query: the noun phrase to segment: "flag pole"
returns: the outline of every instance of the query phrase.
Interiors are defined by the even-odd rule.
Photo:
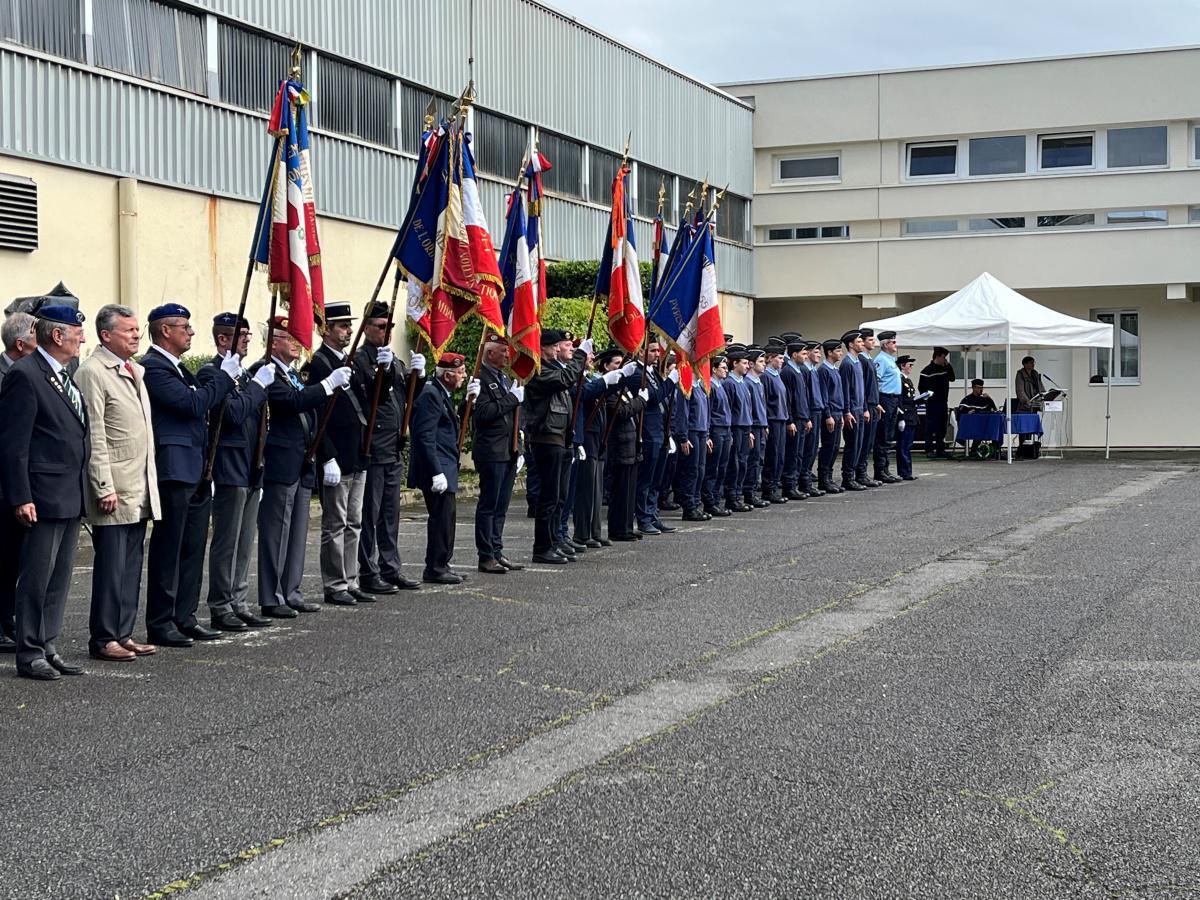
[[[362,445],[361,453],[365,457],[369,457],[373,441],[373,434],[377,420],[382,394],[382,390],[386,375],[386,366],[377,364],[374,376],[372,401]],[[390,347],[391,335],[394,325],[394,316],[401,279],[397,271],[394,283],[384,331],[385,339]],[[374,305],[372,302],[364,316],[364,322]]]
[[[654,261],[652,266],[651,279],[645,329],[643,338],[644,344],[640,389],[646,389],[648,382],[648,363],[650,344],[650,321],[657,309],[655,302],[655,290],[661,243],[655,234]],[[665,198],[665,178],[660,178],[660,186],[658,191],[656,217],[657,221],[661,224]],[[637,443],[640,449],[643,439],[645,411],[644,408],[639,414],[638,422]]]
[[[257,432],[257,439],[254,465],[255,469],[262,469],[264,464],[265,445],[268,429],[268,421],[269,403],[264,402],[261,407]],[[271,348],[274,337],[274,321],[277,309],[278,290],[272,290],[269,316],[267,322],[265,349],[263,360],[263,365],[272,365],[272,360]]]

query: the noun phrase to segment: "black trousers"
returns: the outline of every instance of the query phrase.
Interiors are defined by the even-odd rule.
[[[6,507],[0,509],[0,634],[11,639],[15,640],[16,585],[19,571],[21,548],[27,529],[18,522],[10,509]]]
[[[884,408],[884,412],[876,432],[873,450],[874,471],[876,475],[887,473],[889,466],[889,456],[895,445],[896,439],[895,427],[899,408],[899,394],[881,394],[880,403]]]
[[[824,420],[818,417],[813,420],[811,430],[797,434],[799,450],[799,464],[798,469],[799,485],[806,487],[810,486],[814,477],[813,468],[818,458],[822,434],[826,434]]]
[[[763,453],[762,484],[769,490],[779,489],[783,482],[785,467],[786,452],[789,445],[795,446],[795,439],[787,433],[787,421],[771,420],[768,427],[768,437]],[[757,489],[758,485],[752,483],[749,487],[753,490]]]
[[[559,444],[532,444],[533,464],[537,471],[538,491],[535,512],[535,529],[533,550],[535,554],[546,553],[552,548],[561,523],[561,511],[565,492],[564,477],[569,471],[570,450]]]
[[[842,433],[843,442],[842,471],[842,482],[853,480],[856,476],[858,459],[863,447],[864,425],[861,411],[853,413],[855,421],[854,427],[844,427]]]
[[[364,493],[361,533],[359,539],[359,579],[383,577],[388,580],[400,575],[401,560],[398,548],[400,489],[402,461],[383,463],[372,462],[368,468]]]
[[[647,436],[642,445],[642,460],[638,466],[636,490],[636,517],[639,525],[651,525],[658,519],[658,510],[657,506],[659,487],[666,462],[666,456],[662,451],[664,442]]]
[[[177,612],[179,624],[189,626],[197,624],[196,613],[198,608],[203,581],[213,499],[212,486],[209,481],[201,481],[188,503],[185,531],[180,553],[180,577]]]
[[[590,457],[575,464],[575,488],[573,502],[574,539],[579,542],[601,539],[602,516],[603,460]]]
[[[29,528],[23,542],[16,591],[17,596],[16,623],[17,640],[16,661],[18,666],[27,666],[38,659],[46,658],[57,653],[56,643],[62,622],[71,581],[80,523],[80,518],[67,519],[40,519]]]
[[[924,443],[926,455],[943,454],[946,450],[945,437],[948,415],[948,409],[945,401],[938,401],[931,398],[926,404],[925,431]]]
[[[475,516],[475,541],[480,561],[493,560],[503,555],[503,542],[502,537],[516,473],[516,460],[504,462],[476,462],[476,469],[479,475],[479,495]]]
[[[197,485],[175,481],[162,481],[159,486],[162,517],[151,529],[147,578],[146,626],[148,634],[152,639],[194,619],[195,606],[187,610],[181,597],[183,552],[186,544],[189,550],[189,565],[195,567],[196,537],[188,534],[190,525],[193,529],[198,525],[198,515],[202,508],[197,506],[192,519],[191,501],[196,492]],[[201,548],[200,555],[200,570],[202,570],[203,552]],[[207,529],[207,516],[204,524]]]
[[[136,523],[92,526],[92,542],[95,554],[92,575],[92,592],[89,624],[90,636],[89,649],[98,650],[111,641],[122,641],[132,637],[139,601],[147,519]]]
[[[633,534],[637,477],[637,464],[613,463],[611,467],[612,475],[612,484],[609,497],[608,514],[608,537]]]
[[[423,491],[424,502],[428,513],[427,528],[427,542],[424,572],[426,576],[444,574],[450,572],[450,562],[453,555],[456,526],[456,494],[449,491],[438,494],[431,491]]]
[[[834,467],[841,440],[842,430],[842,420],[835,415],[834,419],[835,423],[832,431],[828,430],[823,423],[820,433],[820,444],[818,466],[818,479],[822,482],[832,482]]]

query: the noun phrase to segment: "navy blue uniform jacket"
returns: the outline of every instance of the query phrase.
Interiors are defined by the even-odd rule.
[[[839,419],[849,412],[842,387],[842,378],[839,370],[823,362],[818,366],[816,371],[825,401],[825,410],[827,415]]]
[[[223,373],[202,386],[183,364],[176,366],[164,355],[152,347],[143,357],[144,381],[150,400],[156,450],[156,467],[159,480],[198,484],[202,477],[208,442],[208,413],[219,405],[220,401],[234,389],[234,381]]]
[[[288,369],[273,360],[276,371],[275,379],[268,389],[268,429],[265,445],[263,480],[272,483],[291,484],[302,482],[303,487],[311,490],[315,484],[317,463],[305,464],[305,456],[316,431],[321,411],[328,397],[320,383],[297,388],[291,382]],[[260,361],[252,368],[256,372],[264,363]]]
[[[803,373],[796,370],[790,363],[786,362],[780,371],[780,381],[786,400],[790,421],[801,429],[806,421],[813,417],[811,398],[808,382]]]
[[[260,471],[254,469],[253,460],[256,451],[261,408],[266,401],[266,391],[248,376],[239,378],[237,390],[229,396],[225,406],[213,468],[213,484],[237,487],[257,487],[261,479]],[[215,380],[228,378],[220,369],[220,357],[216,357],[197,371],[196,378],[200,385],[206,385]]]
[[[458,442],[459,420],[449,393],[437,379],[429,379],[414,402],[411,424],[411,447],[407,486],[425,491],[431,490],[433,477],[442,473],[447,479],[449,492],[457,492],[459,461]]]

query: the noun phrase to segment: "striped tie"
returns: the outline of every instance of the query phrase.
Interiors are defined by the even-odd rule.
[[[62,368],[59,374],[67,397],[80,421],[84,422],[84,414],[82,400],[80,393],[74,384],[66,368]]]

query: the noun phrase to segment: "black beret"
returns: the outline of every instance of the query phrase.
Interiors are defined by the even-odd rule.
[[[830,339],[832,340],[827,340],[821,344],[822,349],[827,352],[832,350],[837,349],[842,345],[842,341],[838,339]]]
[[[932,352],[932,356],[935,357],[942,355],[948,356],[950,352],[949,350],[943,347],[939,346],[935,346]]]
[[[378,318],[387,318],[389,313],[389,307],[386,303],[378,302],[374,302],[368,311],[367,318],[373,319]]]
[[[624,349],[618,346],[614,346],[605,349],[597,354],[595,358],[598,363],[602,364],[606,363],[615,358],[624,356]]]
[[[840,342],[848,345],[858,338],[862,336],[862,332],[858,330],[851,330],[843,334],[840,340]]]
[[[896,331],[880,331],[877,336],[880,341],[896,340],[897,335]]]
[[[897,358],[896,362],[898,367],[901,367],[909,363],[915,363],[915,358],[911,356],[907,355],[902,355]]]
[[[550,328],[542,330],[540,344],[544,346],[552,345],[560,342],[573,340],[573,337],[569,331],[558,329]]]
[[[859,330],[859,334],[863,337],[870,337],[875,336],[875,332],[872,328],[864,327]]]

